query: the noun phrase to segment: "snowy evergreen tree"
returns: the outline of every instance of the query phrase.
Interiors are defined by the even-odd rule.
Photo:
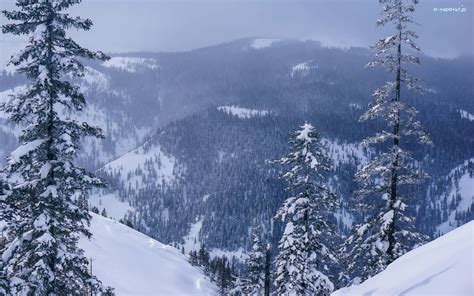
[[[365,221],[356,227],[353,235],[348,239],[347,256],[350,262],[349,268],[356,281],[364,280],[384,270],[386,266],[424,240],[424,236],[415,231],[413,220],[406,212],[408,198],[402,189],[405,185],[419,184],[425,176],[423,172],[418,168],[410,153],[402,148],[401,140],[410,137],[415,137],[419,143],[430,143],[429,137],[423,130],[417,116],[417,111],[402,99],[402,90],[408,89],[422,91],[420,80],[407,73],[407,64],[420,64],[419,58],[405,52],[420,51],[415,42],[417,34],[408,27],[414,23],[411,16],[419,0],[378,0],[383,6],[381,17],[377,22],[378,26],[393,25],[394,34],[380,40],[374,45],[375,59],[368,66],[382,65],[393,75],[393,79],[374,91],[372,100],[367,111],[361,117],[361,121],[376,119],[384,121],[387,127],[381,132],[364,140],[365,145],[389,143],[389,151],[379,154],[357,172],[355,177],[360,185],[360,190],[356,193],[359,209],[365,216]]]
[[[249,255],[248,259],[246,261],[247,273],[247,277],[244,283],[243,291],[245,295],[251,295],[262,296],[264,292],[264,282],[265,278],[264,272],[265,254],[261,239],[261,229],[258,225],[252,228],[252,246]]]
[[[334,234],[331,227],[327,222],[327,218],[331,211],[336,205],[336,198],[325,185],[330,167],[330,161],[320,140],[320,136],[311,124],[305,123],[300,130],[293,133],[290,138],[291,152],[285,157],[274,162],[290,168],[282,177],[290,184],[287,189],[293,196],[287,199],[278,211],[276,218],[280,219],[286,224],[283,235],[279,243],[275,266],[276,270],[275,278],[276,294],[281,295],[328,295],[335,287],[327,275],[329,269],[337,260],[324,242]]]
[[[2,271],[5,276],[4,288],[9,295],[82,295],[111,294],[110,289],[105,289],[97,278],[90,273],[87,259],[77,244],[80,236],[91,237],[88,227],[91,217],[87,209],[81,201],[85,198],[88,189],[103,184],[100,180],[74,164],[81,138],[85,136],[102,137],[101,130],[78,120],[78,112],[84,110],[86,102],[79,88],[64,78],[83,76],[84,67],[78,59],[85,58],[107,59],[103,53],[86,50],[66,35],[67,29],[89,30],[93,23],[89,20],[71,16],[65,11],[82,0],[16,0],[16,11],[3,11],[4,16],[13,22],[2,27],[4,33],[29,36],[28,45],[9,61],[17,67],[17,72],[26,75],[33,83],[12,96],[7,102],[0,105],[0,110],[8,114],[12,122],[23,127],[19,140],[21,144],[10,156],[4,171],[11,188],[2,203],[1,216],[6,222],[7,243],[2,252]]]

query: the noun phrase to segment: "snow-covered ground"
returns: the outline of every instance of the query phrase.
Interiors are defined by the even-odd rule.
[[[225,256],[226,258],[230,260],[235,259],[242,263],[244,263],[247,258],[248,258],[248,254],[246,252],[243,248],[239,248],[235,250],[224,250],[215,248],[211,250],[210,251],[210,257],[212,258]]]
[[[316,68],[316,66],[312,65],[313,60],[311,60],[306,62],[300,63],[292,67],[290,74],[290,75],[292,78],[296,75],[298,74],[304,77],[305,76],[307,76],[311,70],[312,69]]]
[[[389,265],[386,270],[359,285],[341,289],[333,293],[332,296],[382,295],[387,296],[403,295],[408,296],[429,296],[433,295],[446,296],[469,296],[474,295],[474,221],[470,222],[437,239],[406,254]]]
[[[202,228],[203,220],[202,216],[200,219],[196,219],[195,223],[192,224],[188,233],[184,238],[184,243],[182,246],[187,254],[191,251],[198,251],[201,247],[202,244],[200,240],[200,232]],[[234,258],[240,261],[240,262],[244,262],[248,256],[243,248],[240,248],[236,250],[224,250],[215,248],[210,250],[210,257],[213,258],[226,256],[230,261]]]
[[[218,110],[228,114],[229,115],[235,116],[242,119],[246,119],[254,117],[270,115],[270,112],[266,110],[259,110],[251,109],[235,106],[221,106],[216,108],[218,109]]]
[[[196,222],[191,225],[189,232],[184,238],[184,242],[183,246],[185,250],[186,254],[193,250],[199,250],[201,246],[200,237],[200,233],[202,226],[203,222],[203,218],[199,219],[197,219]]]
[[[217,295],[217,289],[203,274],[200,270],[190,265],[185,256],[173,247],[161,243],[149,237],[113,220],[94,214],[90,228],[93,235],[92,240],[82,239],[79,246],[84,249],[87,257],[92,259],[92,265],[93,273],[99,277],[104,284],[114,287],[117,296],[132,296]]]
[[[251,47],[252,48],[257,50],[269,47],[273,45],[275,43],[281,40],[277,39],[272,39],[258,38],[260,39],[256,39],[252,42]]]
[[[79,81],[80,87],[82,92],[88,92],[91,87],[91,86],[98,90],[105,91],[109,89],[110,82],[110,78],[106,75],[90,67],[85,66],[84,76],[79,79]]]
[[[157,184],[162,184],[163,181],[168,182],[174,179],[174,172],[176,161],[174,157],[163,152],[159,146],[153,146],[148,149],[143,145],[136,149],[105,165],[103,170],[108,173],[116,175],[119,174],[122,182],[126,185],[125,188],[141,189],[152,183]]]
[[[102,63],[102,66],[106,67],[120,70],[132,73],[145,69],[149,69],[154,70],[159,68],[158,62],[154,59],[149,58],[129,57],[122,57],[116,56],[118,57],[113,57],[109,60]]]
[[[90,194],[88,201],[90,208],[95,207],[99,210],[99,214],[105,209],[107,216],[116,220],[123,219],[125,215],[129,212],[135,212],[135,208],[130,205],[128,201],[123,201],[123,202],[119,200],[118,193],[114,193],[108,192],[104,189],[99,189]]]
[[[464,168],[468,165],[469,161],[474,162],[474,157],[469,160],[466,160],[464,163],[452,170],[448,176],[451,180],[450,186],[447,186],[446,191],[447,203],[448,205],[458,198],[460,198],[456,208],[451,210],[449,214],[448,219],[437,227],[437,231],[441,234],[447,233],[458,226],[456,220],[456,211],[458,213],[467,211],[474,203],[474,177]],[[443,196],[438,197],[440,203],[443,197]],[[462,171],[464,174],[460,175]],[[456,175],[459,179],[455,178]]]
[[[470,121],[474,121],[474,115],[464,110],[459,110],[461,117],[461,118],[468,119]]]

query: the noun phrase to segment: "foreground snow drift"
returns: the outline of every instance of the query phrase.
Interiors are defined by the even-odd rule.
[[[79,245],[85,250],[87,258],[92,258],[93,266],[93,273],[99,277],[105,284],[114,287],[117,295],[133,296],[188,295],[216,295],[217,288],[197,269],[191,266],[183,255],[175,248],[165,245],[115,221],[98,215],[94,215],[91,224],[92,240],[82,239]]]
[[[474,295],[474,276],[473,272],[474,258],[474,222],[472,221],[441,237],[404,255],[387,267],[385,271],[369,279],[360,285],[353,286],[336,291],[331,296],[382,295],[386,296],[399,295],[413,296],[430,295],[448,295],[453,296]]]

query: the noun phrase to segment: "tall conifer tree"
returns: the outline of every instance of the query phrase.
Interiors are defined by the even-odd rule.
[[[393,34],[381,39],[374,45],[375,59],[368,66],[381,65],[387,69],[392,79],[374,91],[372,100],[367,111],[361,117],[361,121],[377,119],[385,123],[386,128],[372,137],[366,139],[362,142],[367,145],[382,144],[382,147],[389,147],[387,152],[381,153],[360,169],[355,176],[361,188],[356,194],[359,208],[366,220],[356,227],[354,233],[349,239],[347,244],[349,267],[357,281],[364,280],[384,270],[386,266],[418,244],[424,242],[425,237],[415,231],[413,218],[408,215],[406,211],[409,198],[403,188],[407,185],[418,184],[425,176],[409,153],[403,147],[409,137],[415,137],[419,143],[431,143],[428,135],[422,128],[415,108],[410,106],[402,95],[407,90],[423,91],[420,80],[407,71],[409,64],[420,64],[420,59],[410,53],[421,50],[415,42],[418,36],[410,27],[415,24],[411,16],[419,0],[378,0],[382,6],[381,18],[377,20],[377,26],[389,26],[394,29]]]
[[[329,295],[334,288],[334,284],[328,277],[331,266],[336,264],[337,260],[325,241],[334,234],[331,226],[328,222],[328,217],[336,205],[336,198],[326,186],[327,176],[331,163],[321,142],[320,136],[311,124],[305,123],[300,129],[292,133],[290,138],[291,152],[285,157],[275,162],[290,169],[282,176],[288,183],[287,191],[293,196],[286,200],[279,210],[276,217],[280,219],[286,224],[283,235],[278,246],[278,253],[275,265],[276,271],[275,278],[276,294],[281,295]]]
[[[106,56],[100,52],[93,52],[80,46],[66,34],[68,29],[89,30],[93,24],[90,20],[70,16],[66,11],[73,5],[78,4],[82,0],[16,0],[17,11],[3,11],[4,16],[13,22],[2,27],[4,33],[29,36],[27,45],[11,59],[10,63],[16,66],[18,74],[25,74],[31,83],[0,106],[0,110],[8,114],[12,122],[23,127],[19,140],[20,146],[12,152],[4,171],[10,187],[2,203],[1,215],[6,221],[7,244],[2,251],[2,270],[5,276],[4,288],[9,295],[82,295],[106,292],[100,281],[90,273],[87,259],[78,245],[80,236],[91,237],[88,227],[91,217],[84,203],[88,189],[102,184],[100,180],[73,163],[80,146],[80,139],[85,136],[103,137],[100,129],[75,119],[86,106],[85,99],[78,87],[65,78],[70,76],[83,77],[84,67],[80,62],[81,58],[106,60]]]
[[[264,247],[261,240],[261,227],[259,225],[252,227],[252,243],[251,248],[248,259],[246,261],[247,273],[247,277],[244,282],[244,287],[243,289],[244,295],[263,296],[264,292],[265,278],[264,270],[265,258],[265,252]]]

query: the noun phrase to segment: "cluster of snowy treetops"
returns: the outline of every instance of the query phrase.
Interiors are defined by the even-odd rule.
[[[82,0],[17,0],[18,11],[3,11],[6,18],[15,22],[3,26],[3,33],[29,36],[28,44],[10,62],[33,83],[0,106],[0,110],[9,115],[12,122],[23,127],[19,140],[21,144],[11,155],[4,171],[8,186],[0,186],[0,218],[7,223],[4,228],[5,242],[2,247],[0,293],[11,295],[58,295],[113,294],[113,288],[105,287],[89,270],[88,261],[77,244],[80,236],[90,237],[88,226],[91,218],[87,204],[87,190],[103,184],[100,179],[73,164],[83,136],[102,137],[101,130],[77,119],[87,103],[77,87],[64,77],[83,75],[84,68],[79,59],[84,58],[106,60],[106,55],[83,48],[66,35],[68,29],[88,30],[93,25],[90,20],[71,16],[65,11]],[[394,25],[394,34],[380,40],[373,46],[377,56],[370,66],[383,65],[395,78],[374,91],[372,104],[360,120],[375,119],[385,123],[385,129],[363,142],[368,145],[380,144],[387,148],[387,152],[378,154],[355,174],[361,188],[355,195],[365,218],[362,224],[355,226],[353,233],[340,248],[334,243],[338,240],[329,216],[338,205],[328,183],[331,164],[319,133],[309,122],[290,135],[291,151],[287,156],[272,162],[286,169],[282,177],[288,184],[289,196],[274,217],[285,224],[274,265],[273,278],[274,288],[270,289],[270,249],[263,246],[259,227],[254,229],[247,276],[233,293],[248,295],[327,295],[338,286],[362,281],[385,269],[387,265],[411,249],[424,242],[426,238],[416,232],[405,201],[409,198],[401,188],[406,185],[417,185],[425,176],[406,150],[401,148],[401,140],[414,136],[420,143],[431,143],[416,117],[417,111],[402,100],[402,89],[422,90],[419,81],[407,71],[406,64],[419,64],[418,58],[402,50],[402,45],[409,46],[410,52],[420,50],[415,42],[417,34],[409,28],[417,0],[379,0],[384,9],[377,25]]]

